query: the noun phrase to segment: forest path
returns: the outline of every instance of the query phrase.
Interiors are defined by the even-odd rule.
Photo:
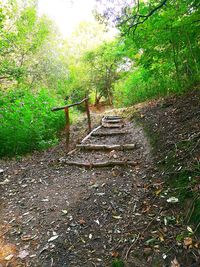
[[[56,159],[47,160],[49,155],[31,158],[5,166],[4,181],[8,181],[3,186],[1,208],[0,212],[2,233],[0,261],[3,266],[9,262],[10,266],[44,266],[76,266],[111,266],[112,257],[128,258],[130,252],[128,250],[133,241],[137,238],[137,231],[133,230],[140,220],[140,228],[149,223],[146,221],[141,222],[141,217],[137,211],[141,203],[144,190],[143,186],[150,160],[150,147],[142,129],[132,122],[126,120],[122,122],[120,118],[120,122],[111,124],[124,126],[120,128],[110,128],[102,127],[95,132],[85,141],[84,145],[91,144],[112,146],[99,150],[89,150],[80,148],[72,154]],[[91,163],[111,162],[112,167],[93,168]],[[89,168],[66,165],[70,162],[88,162]],[[135,144],[131,149],[115,149],[114,145]],[[118,161],[117,166],[112,162]],[[123,166],[118,166],[120,161]],[[133,164],[127,165],[127,161]],[[142,266],[140,261],[138,266]]]
[[[170,173],[165,159],[173,160],[172,168],[173,180],[184,168],[191,169],[190,173],[196,183],[189,185],[189,190],[199,193],[199,172],[193,171],[193,167],[199,159],[200,144],[199,140],[200,118],[199,106],[200,94],[199,89],[184,96],[174,97],[139,105],[129,109],[114,110],[104,112],[105,116],[112,114],[128,118],[126,114],[130,114],[129,119],[124,119],[124,127],[119,129],[100,128],[81,145],[86,145],[85,150],[80,145],[75,152],[66,156],[64,149],[64,140],[57,146],[41,153],[37,152],[29,156],[16,160],[0,161],[1,168],[5,171],[1,174],[0,188],[1,192],[0,213],[0,266],[67,267],[122,267],[121,260],[125,263],[125,267],[172,267],[176,266],[193,267],[199,267],[200,261],[199,253],[200,244],[195,225],[189,224],[186,219],[191,209],[186,202],[185,211],[181,202],[171,203],[167,201],[175,198],[177,188],[170,187],[166,178]],[[71,149],[87,135],[83,131],[83,121],[74,126],[71,133]],[[142,128],[130,117],[134,116],[147,129],[156,141],[157,149],[151,154],[151,148]],[[98,168],[90,163],[102,163],[111,162],[113,166]],[[94,113],[92,122],[97,126],[102,114]],[[128,161],[134,163],[120,166],[114,166],[113,161]],[[70,163],[88,163],[85,167],[66,165]],[[132,145],[130,150],[121,150],[123,144]],[[192,138],[190,145],[191,150],[188,154],[188,141]],[[87,150],[92,143],[95,150]],[[129,132],[121,134],[113,133],[118,131]],[[183,143],[187,146],[176,146]],[[114,261],[118,261],[118,265],[114,265]]]

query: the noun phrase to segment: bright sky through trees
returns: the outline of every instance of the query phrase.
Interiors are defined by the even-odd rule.
[[[94,19],[92,15],[92,8],[93,10],[95,4],[95,0],[39,0],[38,2],[39,14],[45,14],[49,16],[52,20],[54,20],[60,30],[60,31],[64,37],[69,36],[80,22],[83,21],[93,21]]]

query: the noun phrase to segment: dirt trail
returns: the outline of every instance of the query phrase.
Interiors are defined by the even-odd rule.
[[[8,184],[4,185],[2,191],[1,222],[5,227],[9,227],[5,238],[11,243],[17,245],[17,249],[28,253],[29,255],[20,261],[28,266],[96,266],[109,266],[116,246],[125,255],[127,249],[135,234],[129,234],[129,228],[138,223],[139,215],[135,215],[140,199],[143,190],[140,183],[146,176],[145,172],[150,160],[150,152],[148,143],[141,128],[127,121],[123,130],[127,130],[129,134],[110,137],[92,137],[85,143],[106,144],[119,144],[134,143],[138,146],[132,151],[91,151],[78,151],[74,154],[60,159],[47,162],[44,158],[39,158],[35,161],[23,162],[8,167],[3,178],[9,180]],[[115,159],[134,160],[138,164],[134,167],[130,166],[94,169],[88,169],[66,166],[62,159],[69,160],[96,162]],[[122,249],[120,244],[124,239],[126,244]],[[47,242],[51,237],[55,237],[55,241]],[[127,225],[124,225],[124,220],[127,220]],[[14,265],[15,255],[12,260]],[[128,225],[130,220],[132,225]]]
[[[60,148],[54,149],[16,161],[0,162],[4,171],[2,175],[0,217],[0,266],[67,267],[111,267],[113,259],[123,259],[126,267],[159,266],[170,266],[177,254],[175,237],[183,227],[179,222],[171,225],[170,217],[173,222],[175,215],[171,205],[158,196],[163,189],[163,183],[153,162],[149,143],[142,128],[134,122],[125,120],[125,126],[119,131],[127,131],[128,134],[109,136],[91,136],[85,144],[103,144],[109,145],[136,144],[135,149],[122,151],[92,151],[78,150],[72,154],[66,156]],[[135,166],[115,166],[107,168],[84,168],[66,165],[66,161],[86,162],[118,161],[119,160],[136,162]],[[97,131],[103,133],[111,130],[102,128]]]

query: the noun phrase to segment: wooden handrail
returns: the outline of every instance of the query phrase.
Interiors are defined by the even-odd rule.
[[[90,117],[89,104],[88,102],[89,98],[87,97],[82,100],[78,102],[64,106],[60,107],[55,107],[50,110],[54,112],[56,111],[63,110],[65,111],[66,125],[65,129],[66,133],[66,147],[67,153],[69,150],[69,143],[70,131],[70,127],[69,112],[69,108],[75,106],[82,104],[84,101],[85,103],[86,110],[88,121],[88,129],[90,133],[91,131],[91,121]]]
[[[88,101],[88,98],[84,98],[84,99],[78,102],[64,106],[60,107],[55,107],[50,110],[54,112],[55,111],[57,111],[62,110],[68,108],[78,105],[79,105],[86,101],[87,99]]]

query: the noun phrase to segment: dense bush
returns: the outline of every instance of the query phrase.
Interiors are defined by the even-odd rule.
[[[177,82],[171,79],[167,79],[165,75],[165,80],[158,79],[154,76],[150,76],[147,70],[142,68],[138,68],[138,69],[131,72],[126,76],[115,84],[114,90],[115,104],[117,106],[128,106],[150,99],[155,98],[166,95],[172,93],[179,93],[185,90],[185,87],[178,86]]]
[[[1,142],[0,151],[0,157],[5,156],[13,156],[17,154],[23,154],[32,151],[36,149],[40,150],[50,146],[57,142],[57,137],[56,132],[64,127],[65,120],[63,112],[51,112],[51,108],[56,105],[61,101],[55,99],[48,96],[48,92],[44,89],[35,95],[29,91],[22,89],[24,90],[12,91],[8,93],[1,93],[0,98],[0,138]]]

